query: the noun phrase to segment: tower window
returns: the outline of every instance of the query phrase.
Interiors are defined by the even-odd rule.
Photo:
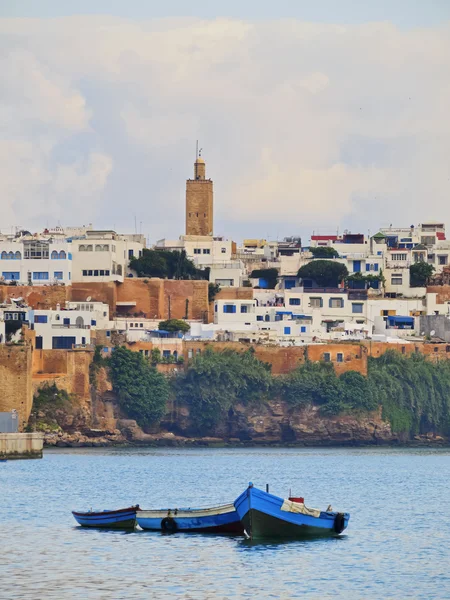
[[[197,218],[198,216],[198,211],[196,214]]]

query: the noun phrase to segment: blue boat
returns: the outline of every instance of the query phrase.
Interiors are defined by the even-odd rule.
[[[348,513],[333,512],[332,510],[322,511],[305,507],[304,503],[290,500],[285,500],[256,488],[250,483],[248,488],[235,500],[234,505],[247,535],[252,539],[261,538],[304,538],[320,536],[336,536],[343,532],[347,526],[350,517]]]
[[[190,508],[150,510],[140,510],[137,514],[137,523],[142,529],[147,530],[169,532],[173,533],[177,531],[186,532],[238,534],[243,534],[244,530],[233,504],[226,505],[208,508]]]
[[[139,505],[117,510],[107,510],[95,512],[91,510],[87,512],[79,512],[71,511],[76,521],[83,527],[114,529],[134,529],[136,524],[136,515],[140,510]]]

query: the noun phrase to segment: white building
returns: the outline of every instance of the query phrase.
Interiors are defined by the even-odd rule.
[[[64,308],[57,306],[55,310],[29,310],[28,314],[31,327],[36,333],[36,349],[71,349],[75,347],[87,346],[91,344],[91,331],[95,329],[110,329],[109,306],[100,302],[83,303],[73,302],[68,302]]]
[[[110,230],[103,231],[92,230],[86,232],[84,239],[72,239],[72,255],[73,259],[72,276],[72,281],[79,282],[101,282],[116,281],[123,282],[124,278],[130,273],[129,262],[133,257],[139,258],[145,246],[145,241],[142,235],[122,235]]]

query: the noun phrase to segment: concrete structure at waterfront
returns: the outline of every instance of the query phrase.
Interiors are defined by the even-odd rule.
[[[42,458],[43,452],[43,433],[37,432],[31,433],[0,433],[0,458],[15,459],[23,459]]]

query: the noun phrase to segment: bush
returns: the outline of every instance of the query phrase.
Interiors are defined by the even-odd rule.
[[[410,266],[410,287],[426,287],[428,284],[432,276],[435,269],[434,269],[433,265],[424,262],[419,262]]]
[[[190,325],[183,320],[177,319],[170,319],[165,321],[161,321],[158,326],[158,329],[176,333],[177,332],[187,333],[190,329]]]
[[[140,258],[133,257],[130,261],[130,268],[136,271],[139,277],[156,277],[174,279],[209,279],[209,270],[205,269],[198,269],[193,262],[187,256],[185,251],[173,251],[153,249],[144,249]]]
[[[272,381],[269,366],[255,358],[254,353],[249,351],[241,353],[230,350],[216,352],[208,349],[202,354],[193,359],[186,372],[176,380],[176,391],[177,399],[189,405],[192,419],[198,429],[205,430],[212,428],[223,418],[229,409],[238,403],[248,404],[267,400]]]
[[[310,247],[309,250],[312,254],[314,258],[322,258],[326,259],[337,258],[339,257],[339,253],[332,247],[328,246],[323,247],[319,246],[317,247]]]
[[[262,279],[266,280],[268,285],[268,289],[275,289],[278,279],[278,270],[275,268],[270,268],[266,269],[257,269],[252,271],[250,278]]]

